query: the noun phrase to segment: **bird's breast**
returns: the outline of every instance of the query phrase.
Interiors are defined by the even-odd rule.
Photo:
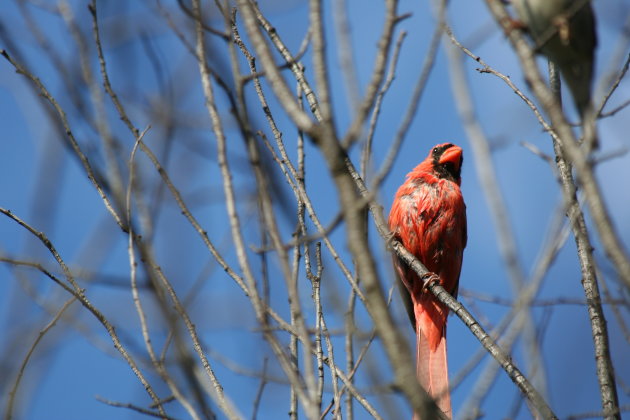
[[[409,180],[399,190],[390,217],[390,227],[401,240],[407,249],[422,260],[430,271],[434,265],[440,264],[445,257],[460,255],[464,245],[461,239],[466,236],[462,231],[465,227],[465,206],[459,186],[452,181],[440,179],[430,182],[421,179]]]

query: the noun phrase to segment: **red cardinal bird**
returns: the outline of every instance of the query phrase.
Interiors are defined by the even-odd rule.
[[[429,271],[438,275],[440,283],[448,292],[457,297],[459,279],[463,253],[467,240],[466,208],[460,188],[460,175],[463,159],[461,147],[448,143],[434,146],[426,159],[411,171],[396,194],[389,217],[389,226],[394,236],[409,251],[423,263]],[[448,374],[446,350],[446,327],[448,308],[437,300],[430,292],[422,287],[424,283],[404,261],[394,256],[394,267],[404,286],[401,291],[411,321],[416,333],[417,354],[416,359],[417,376],[420,384],[436,401],[439,408],[451,419],[452,413],[448,384]]]

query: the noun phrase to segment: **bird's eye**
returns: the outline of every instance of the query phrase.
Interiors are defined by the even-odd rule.
[[[435,147],[432,151],[433,154],[437,154],[438,152],[438,147]]]

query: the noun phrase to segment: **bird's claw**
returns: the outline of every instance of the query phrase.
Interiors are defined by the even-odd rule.
[[[440,279],[438,275],[432,272],[429,272],[424,274],[421,278],[422,284],[422,292],[426,292],[431,284],[440,282]]]

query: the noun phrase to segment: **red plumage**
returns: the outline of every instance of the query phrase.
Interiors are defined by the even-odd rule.
[[[460,188],[460,175],[463,159],[461,147],[448,143],[434,146],[426,159],[411,171],[397,192],[389,216],[389,226],[395,237],[433,273],[439,277],[440,284],[452,295],[457,296],[463,253],[467,239],[466,208]],[[446,326],[448,309],[428,291],[422,289],[422,283],[415,272],[408,267],[405,262],[394,256],[394,268],[404,286],[401,292],[417,337],[416,368],[419,382],[436,401],[441,410],[451,419],[452,413],[448,383],[448,372],[446,354]]]

